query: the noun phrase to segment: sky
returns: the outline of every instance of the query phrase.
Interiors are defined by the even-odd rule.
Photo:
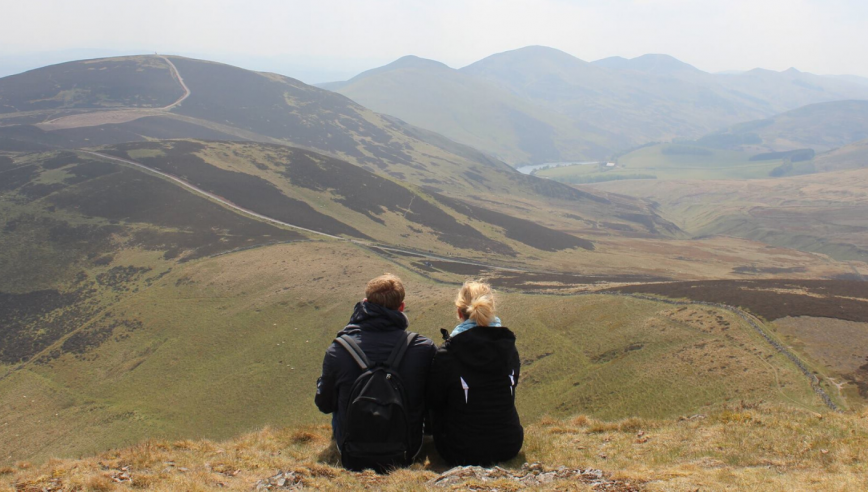
[[[0,30],[0,76],[54,63],[89,57],[155,52],[211,59],[252,69],[274,71],[312,83],[341,80],[409,54],[435,59],[457,69],[492,54],[531,45],[554,47],[587,61],[613,56],[633,57],[648,53],[666,53],[708,72],[762,68],[780,71],[792,67],[811,73],[868,75],[868,3],[864,0],[359,0],[75,0],[4,0],[0,10],[7,21]]]

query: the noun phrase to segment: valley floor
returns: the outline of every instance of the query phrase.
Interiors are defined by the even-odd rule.
[[[646,490],[650,491],[739,490],[865,490],[868,485],[868,413],[819,413],[787,406],[763,404],[736,404],[711,413],[659,420],[633,418],[617,421],[600,421],[583,415],[564,419],[544,418],[526,428],[525,447],[519,456],[491,474],[467,471],[446,481],[441,474],[447,470],[434,455],[427,455],[411,468],[384,476],[346,471],[336,466],[328,425],[268,428],[225,441],[147,441],[137,445],[82,459],[52,460],[35,468],[25,461],[0,469],[0,491],[85,490],[223,490],[315,489],[442,490],[446,489],[515,490],[530,486],[547,490]],[[523,483],[512,476],[524,477]]]

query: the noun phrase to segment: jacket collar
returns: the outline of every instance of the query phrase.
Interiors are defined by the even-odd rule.
[[[384,331],[405,330],[409,324],[408,318],[400,311],[392,310],[377,304],[362,301],[356,304],[348,325],[341,333],[351,332],[356,330],[367,331]]]

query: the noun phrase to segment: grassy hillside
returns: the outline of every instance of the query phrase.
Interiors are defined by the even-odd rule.
[[[689,181],[621,181],[595,185],[595,187],[649,199],[659,203],[661,212],[683,229],[696,236],[727,235],[757,240],[773,245],[826,254],[836,259],[867,261],[868,243],[865,236],[867,215],[864,188],[868,183],[868,173],[862,170],[775,179],[719,182]]]
[[[225,438],[266,424],[283,425],[326,422],[307,397],[320,367],[322,351],[345,321],[366,280],[388,270],[402,275],[408,286],[407,312],[415,329],[431,337],[453,324],[451,302],[455,287],[467,276],[491,275],[498,288],[550,292],[549,296],[503,292],[500,314],[517,331],[525,369],[520,411],[529,423],[547,414],[567,416],[580,411],[611,419],[635,415],[657,418],[713,408],[733,399],[787,401],[818,410],[823,408],[800,372],[732,314],[702,308],[682,309],[654,302],[607,296],[562,297],[577,282],[587,287],[597,281],[634,282],[644,277],[574,278],[506,271],[493,275],[460,263],[439,262],[334,239],[320,240],[245,217],[163,179],[114,162],[62,152],[3,160],[1,313],[4,329],[0,349],[0,452],[6,462],[90,453],[156,436]],[[121,146],[107,150],[169,172],[241,206],[293,220],[308,218],[330,233],[376,237],[386,231],[419,228],[419,242],[449,252],[449,230],[437,228],[462,215],[459,239],[472,240],[471,227],[481,232],[479,238],[512,247],[521,262],[571,265],[614,262],[620,265],[649,261],[605,248],[599,253],[581,248],[547,252],[532,242],[558,231],[440,195],[423,195],[344,163],[301,150],[257,145],[175,141]],[[397,210],[385,197],[401,198],[403,192],[418,205]],[[341,178],[363,186],[345,188]]]
[[[826,172],[851,169],[856,169],[868,167],[868,138],[830,151],[817,156],[812,162],[817,172]]]
[[[707,135],[694,141],[679,141],[641,146],[616,158],[618,166],[611,168],[600,166],[578,165],[538,170],[536,175],[571,184],[583,184],[632,179],[750,179],[791,176],[864,167],[866,161],[864,149],[865,137],[868,133],[868,101],[851,100],[814,104],[768,118],[744,123]]]
[[[77,460],[57,460],[35,467],[25,462],[4,469],[0,481],[9,490],[39,490],[50,487],[101,490],[125,490],[131,487],[158,490],[203,490],[210,489],[249,490],[261,484],[275,488],[279,485],[331,490],[441,490],[445,487],[559,490],[670,491],[747,489],[761,491],[796,490],[859,490],[866,486],[864,439],[868,438],[864,415],[816,414],[784,406],[735,404],[721,411],[666,420],[632,419],[617,421],[601,421],[581,415],[566,419],[546,419],[527,427],[524,451],[501,472],[466,472],[450,478],[433,455],[410,468],[384,476],[349,472],[335,466],[333,454],[326,451],[330,434],[326,426],[268,428],[225,441],[151,440],[143,444]],[[522,466],[523,462],[540,464]]]
[[[48,110],[0,113],[0,151],[30,151],[100,145],[168,138],[191,138],[250,141],[300,147],[357,165],[368,171],[418,186],[434,192],[457,196],[475,196],[492,201],[494,208],[506,207],[518,210],[512,202],[525,199],[524,209],[567,210],[574,216],[610,216],[613,202],[620,206],[624,199],[609,200],[558,184],[519,174],[501,162],[437,134],[373,112],[342,96],[279,75],[258,73],[220,64],[177,57],[167,58],[143,56],[123,59],[144,67],[156,61],[164,64],[171,60],[191,92],[179,105],[160,109],[129,107],[123,99],[111,99],[110,94],[103,99],[118,110],[75,109],[70,111]],[[83,81],[80,87],[101,87],[127,83],[112,75],[112,59],[107,59],[100,79]],[[29,76],[48,79],[65,70],[64,66],[51,66],[31,72]],[[645,204],[635,202],[625,205],[653,216]],[[0,81],[11,92],[17,87],[9,77]],[[21,92],[20,99],[31,97],[25,92]]]
[[[151,437],[225,437],[266,424],[282,425],[326,422],[306,395],[311,395],[324,348],[344,323],[366,279],[390,270],[403,276],[408,286],[407,313],[415,330],[434,338],[439,328],[452,325],[450,302],[455,286],[431,282],[370,253],[346,244],[303,242],[189,262],[121,297],[99,296],[106,306],[69,339],[83,342],[56,343],[25,367],[3,366],[9,373],[0,383],[0,417],[10,425],[0,428],[6,462],[93,452]],[[731,400],[794,402],[818,411],[823,407],[799,372],[734,315],[705,308],[675,308],[653,302],[602,296],[566,298],[502,293],[501,317],[517,331],[524,367],[519,409],[529,423],[546,414],[567,416],[581,411],[605,418],[640,416],[658,418],[708,410]]]
[[[83,105],[64,112],[54,108],[20,112],[12,105],[0,114],[0,144],[3,150],[26,150],[62,147],[68,148],[161,138],[201,138],[227,140],[247,140],[298,146],[328,154],[369,169],[422,185],[442,188],[473,189],[484,186],[501,191],[508,185],[521,185],[527,178],[514,178],[508,167],[471,149],[415,129],[405,124],[374,113],[341,96],[309,86],[293,79],[272,74],[262,74],[220,64],[177,57],[168,58],[176,66],[191,94],[178,106],[167,109],[143,109],[123,94],[139,90],[143,97],[164,87],[141,89],[150,83],[148,78],[132,82],[128,79],[156,64],[166,68],[165,59],[154,55],[89,62],[78,62],[42,68],[25,74],[30,79],[49,80],[60,76],[64,81],[57,90],[62,92],[67,85],[97,94],[103,104],[116,110],[108,111]],[[23,88],[23,83],[14,77],[0,79],[4,98],[19,106],[35,103],[35,96]],[[167,83],[172,84],[172,95],[184,93],[171,71],[163,70]],[[485,176],[484,180],[470,178],[463,173]],[[94,63],[102,69],[88,72]],[[139,67],[130,74],[127,65]],[[89,77],[76,78],[83,70]]]
[[[743,123],[711,134],[699,139],[697,143],[708,146],[730,149],[741,149],[753,153],[784,151],[810,148],[819,153],[840,147],[868,138],[868,100],[847,100],[813,104],[764,119]]]

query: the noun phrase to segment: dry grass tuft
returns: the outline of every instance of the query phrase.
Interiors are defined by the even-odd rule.
[[[321,440],[321,436],[307,431],[298,431],[292,435],[291,439],[294,444],[308,444],[319,441]]]
[[[112,480],[108,476],[102,475],[93,475],[88,477],[85,483],[85,490],[96,492],[105,492],[113,490],[114,486]]]

